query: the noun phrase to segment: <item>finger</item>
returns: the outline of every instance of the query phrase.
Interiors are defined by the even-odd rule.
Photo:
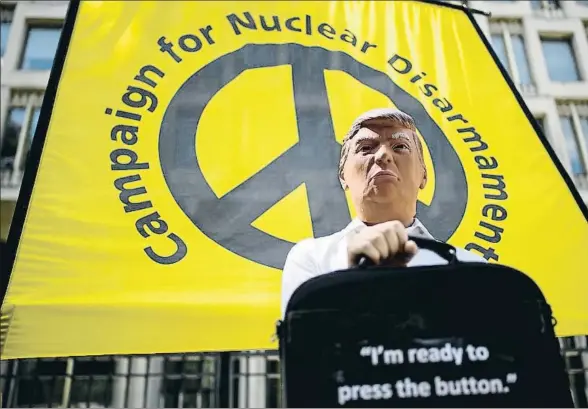
[[[399,223],[394,226],[394,229],[397,235],[399,244],[399,250],[401,251],[403,250],[405,245],[409,239],[408,237],[408,233],[405,227],[400,223]]]
[[[380,253],[377,249],[371,242],[368,242],[359,248],[359,250],[356,255],[356,260],[354,260],[354,264],[357,264],[362,255],[367,257],[375,264],[379,264],[381,260]]]
[[[418,250],[418,247],[414,241],[410,240],[408,240],[405,245],[404,247],[404,251],[402,253],[402,258],[401,262],[403,266],[405,266],[413,259],[416,254]]]
[[[416,243],[412,240],[409,240],[405,243],[404,248],[404,252],[412,257],[413,256],[415,255],[418,250],[418,247]]]
[[[406,267],[408,263],[412,260],[418,251],[418,247],[414,241],[410,240],[406,242],[403,250],[398,253],[391,261],[391,266],[396,267],[401,266]]]
[[[401,254],[405,253],[405,245],[409,240],[408,233],[405,227],[399,221],[392,226],[393,233],[396,234],[397,243],[397,248],[395,254]]]
[[[399,250],[399,236],[397,230],[399,227],[391,225],[384,231],[384,235],[388,244],[389,252],[388,256],[393,257]]]
[[[385,234],[387,245],[389,249],[388,256],[389,259],[394,257],[398,252],[399,249],[398,244],[398,238],[396,233],[392,231],[390,231]]]
[[[380,260],[383,260],[389,257],[390,251],[388,242],[384,233],[380,231],[374,231],[374,234],[368,239],[372,245],[376,248],[380,256]]]

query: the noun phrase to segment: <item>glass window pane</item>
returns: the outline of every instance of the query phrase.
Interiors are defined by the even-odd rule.
[[[3,56],[5,51],[8,39],[11,23],[9,22],[3,22],[5,21],[1,22],[0,41],[0,56]]]
[[[541,9],[542,5],[541,4],[541,0],[531,0],[531,5],[532,9],[538,10]]]
[[[29,128],[28,137],[28,141],[30,142],[34,136],[38,121],[40,113],[40,108],[35,108],[33,111],[31,120],[31,124]]]
[[[572,118],[569,116],[560,116],[564,137],[566,144],[566,148],[571,164],[572,171],[574,175],[580,175],[585,174],[585,168],[584,164],[581,159],[578,145],[575,133],[573,126]]]
[[[530,72],[526,53],[525,48],[524,40],[522,35],[513,35],[511,38],[512,45],[516,63],[518,71],[520,84],[527,85],[532,84]]]
[[[544,122],[544,118],[542,117],[536,117],[535,119],[542,131],[545,133]]]
[[[583,139],[588,150],[588,117],[580,117],[581,130],[583,135]]]
[[[50,70],[52,66],[53,60],[56,52],[61,30],[60,28],[52,27],[34,27],[29,29],[25,48],[21,65],[21,69],[42,70]]]
[[[507,56],[505,44],[503,36],[500,34],[492,34],[491,39],[493,48],[497,55],[500,61],[507,71],[510,73],[510,69]]]
[[[559,0],[548,0],[549,5],[553,8],[559,9],[560,8],[560,4]]]
[[[24,122],[25,108],[19,108],[10,109],[4,132],[2,148],[0,155],[4,166],[4,161],[9,158],[13,160],[16,153],[20,131]]]
[[[20,166],[21,170],[24,170],[28,160],[28,156],[37,125],[39,117],[40,112],[40,108],[35,108],[32,113],[30,126],[28,130],[28,134],[24,146],[23,150],[23,154]]]
[[[63,383],[63,377],[60,381],[57,375],[65,374],[66,368],[66,362],[63,358],[58,360],[36,361],[31,360],[22,364],[19,363],[18,370],[16,390],[16,406],[21,407],[38,407],[43,405],[50,407],[55,404],[59,404],[62,399]]]
[[[3,184],[8,182],[13,172],[13,168],[18,144],[18,140],[21,129],[24,122],[25,108],[13,108],[9,110],[7,121],[5,125],[4,133],[2,141],[2,148],[0,152],[0,172],[2,183]]]
[[[8,41],[10,29],[13,17],[14,10],[14,6],[8,6],[2,5],[0,8],[0,29],[1,27],[0,35],[0,56],[4,55]]]
[[[563,82],[568,82],[579,81],[579,75],[571,42],[569,39],[542,39],[542,47],[548,70],[549,76],[552,81]]]

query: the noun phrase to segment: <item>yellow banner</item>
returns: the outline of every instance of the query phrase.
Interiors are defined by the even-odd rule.
[[[473,17],[460,9],[414,1],[186,2],[90,1],[72,5],[60,50],[67,53],[64,64],[53,67],[52,84],[58,83],[53,106],[49,89],[35,142],[42,151],[34,185],[26,185],[37,164],[33,162],[22,195],[31,195],[28,209],[16,215],[15,223],[23,223],[15,260],[2,311],[9,321],[2,358],[169,352],[268,349],[278,347],[271,339],[279,316],[281,268],[292,245],[304,238],[332,234],[347,225],[355,213],[336,176],[340,143],[352,120],[363,111],[378,107],[397,107],[415,118],[424,147],[429,181],[419,198],[418,217],[435,237],[529,274],[540,285],[558,320],[557,335],[588,334],[588,228],[585,215],[529,117],[473,23]]]

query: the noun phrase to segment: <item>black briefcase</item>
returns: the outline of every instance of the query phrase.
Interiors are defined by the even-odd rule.
[[[538,286],[526,275],[512,268],[495,264],[457,262],[454,248],[447,244],[425,239],[415,238],[419,247],[435,251],[449,262],[445,265],[404,268],[364,267],[322,275],[307,281],[295,291],[288,303],[284,318],[278,325],[283,399],[286,407],[573,407],[569,385],[554,328],[555,322],[550,308]]]

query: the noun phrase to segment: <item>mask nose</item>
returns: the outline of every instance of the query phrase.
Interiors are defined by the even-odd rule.
[[[382,144],[378,149],[375,154],[375,161],[380,167],[384,166],[384,167],[389,164],[392,160],[392,156],[389,147],[388,147],[384,144]]]

